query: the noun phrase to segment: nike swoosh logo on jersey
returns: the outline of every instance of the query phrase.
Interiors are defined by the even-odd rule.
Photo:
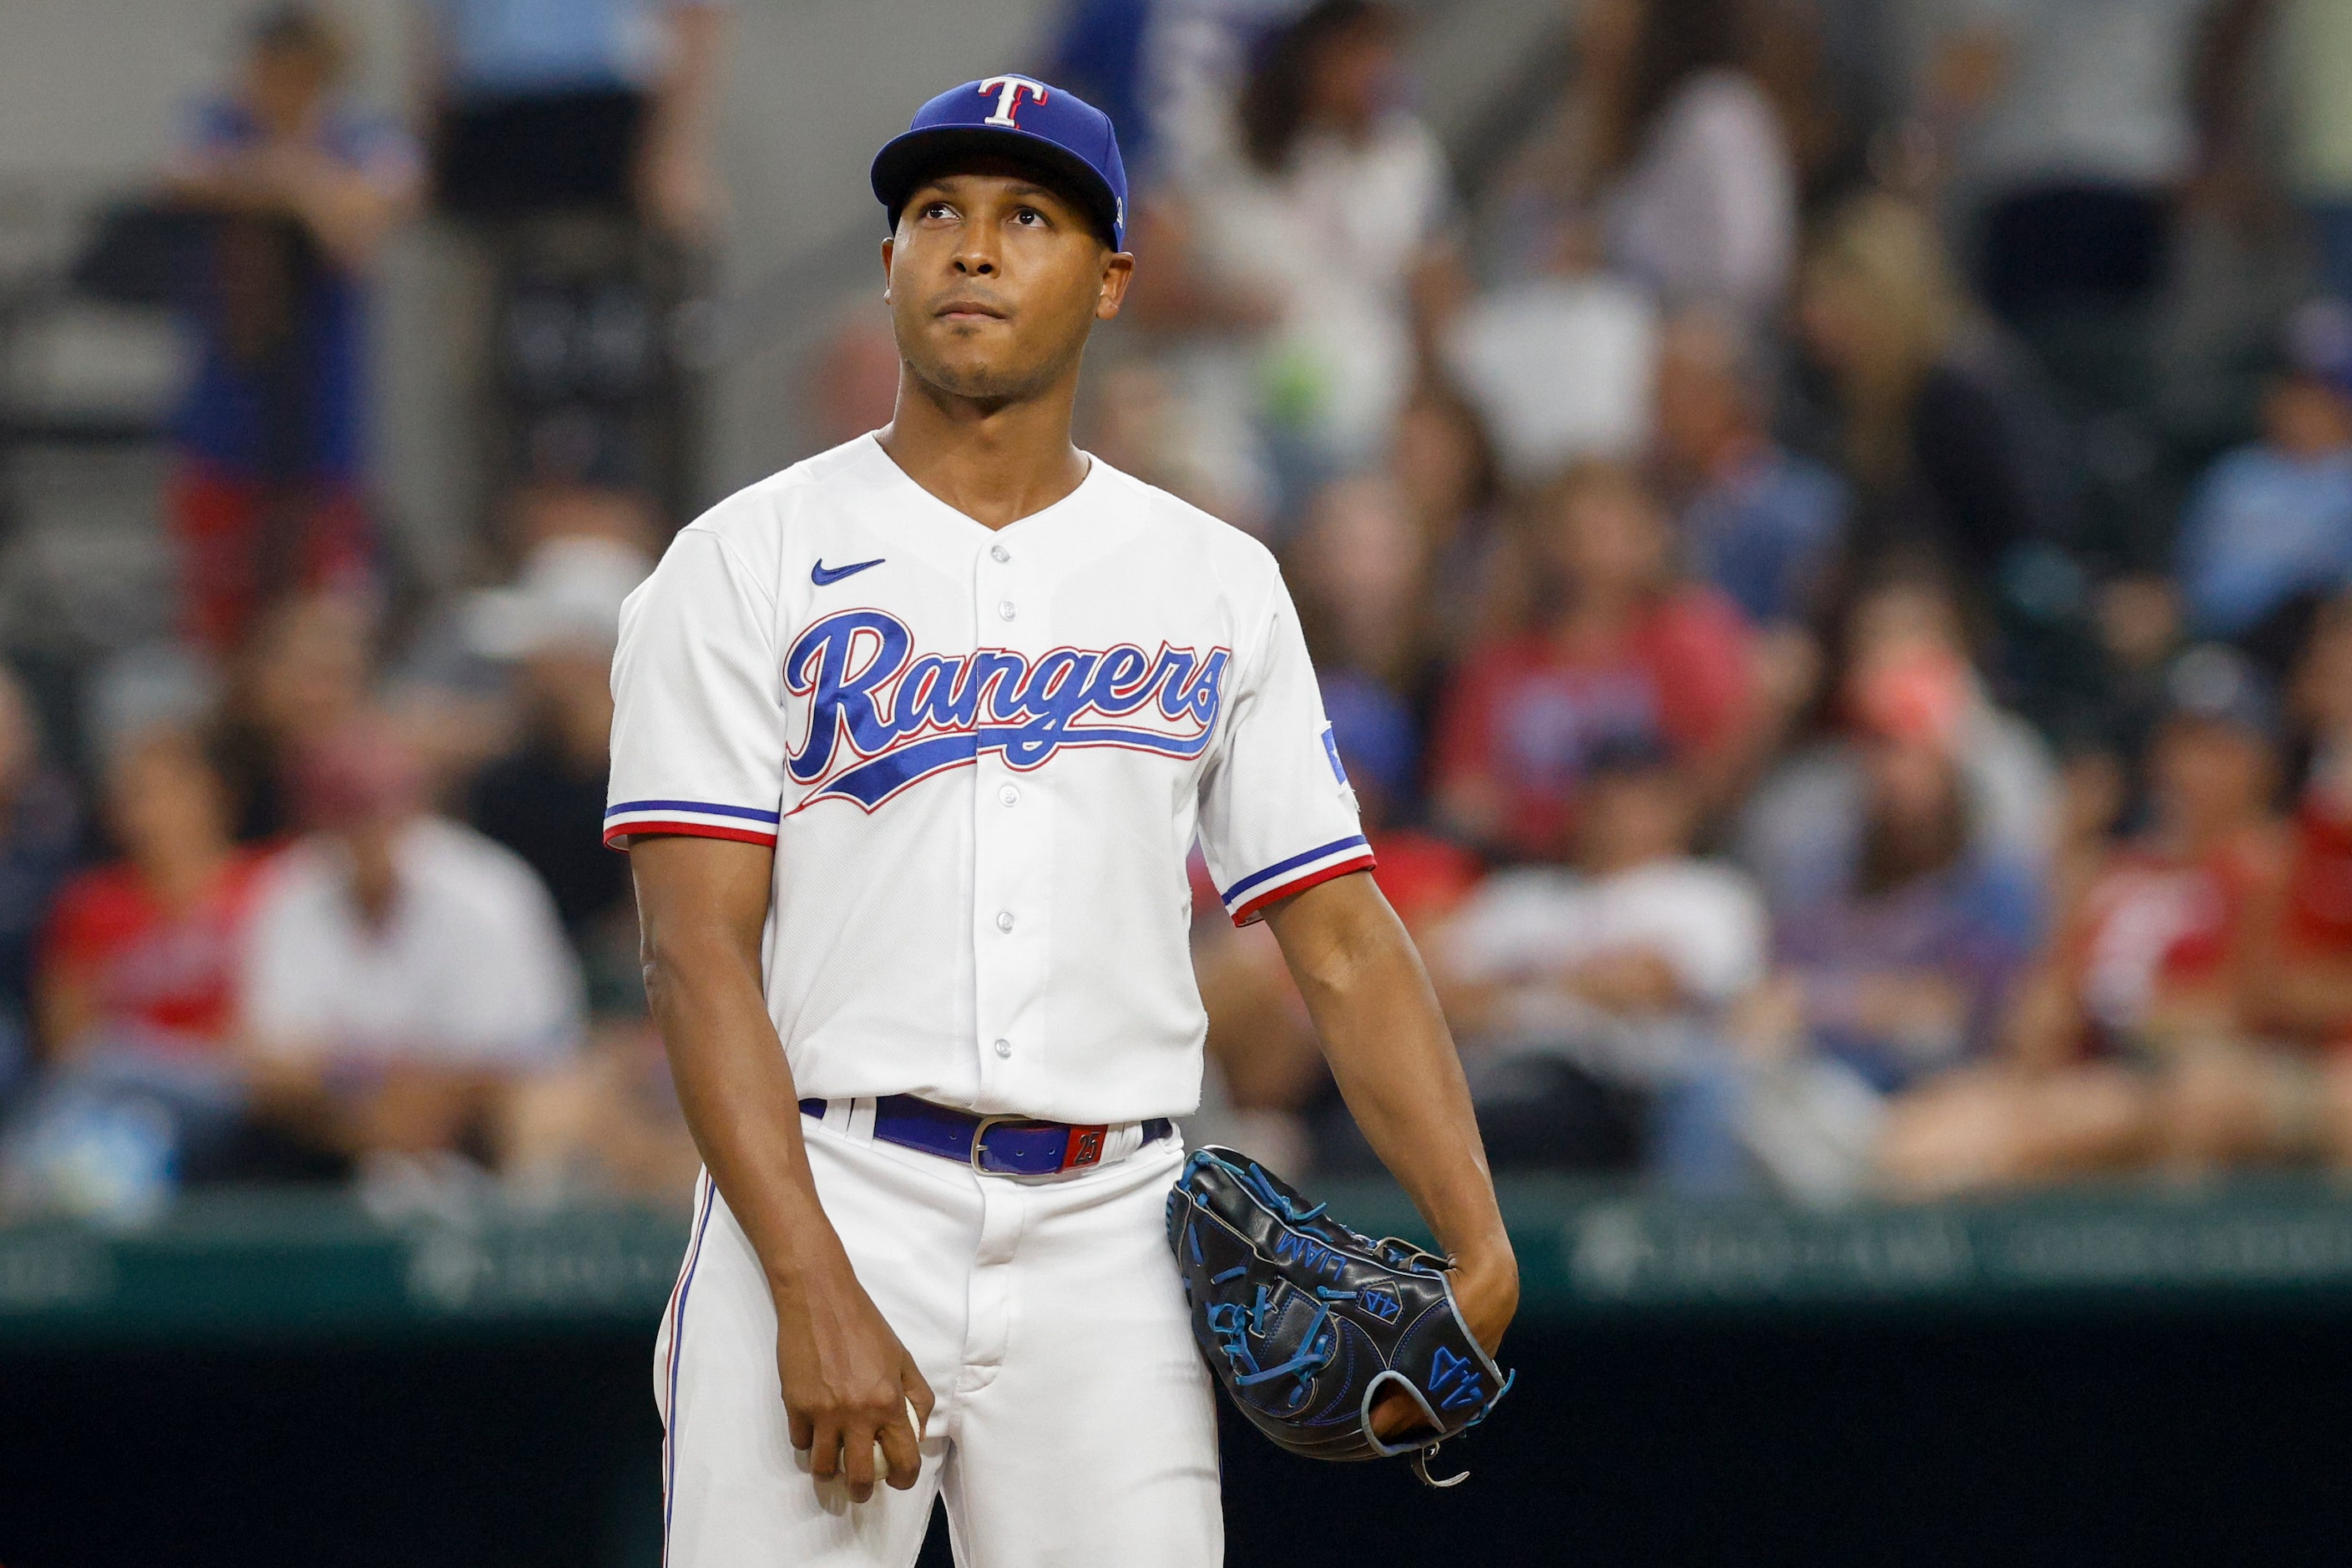
[[[828,585],[884,563],[887,558],[877,558],[871,560],[849,564],[835,568],[827,568],[820,559],[813,564],[811,578],[814,584],[820,586]]]

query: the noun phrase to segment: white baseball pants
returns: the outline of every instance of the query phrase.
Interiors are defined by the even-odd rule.
[[[1181,1282],[1164,1239],[1163,1201],[1184,1159],[1181,1140],[1171,1136],[1115,1163],[1034,1182],[983,1174],[807,1118],[802,1122],[820,1196],[863,1285],[920,1367],[936,1395],[917,1487],[852,1503],[841,1480],[818,1484],[791,1443],[780,1391],[773,1307],[752,1248],[706,1173],[698,1185],[695,1231],[656,1350],[656,1400],[664,1418],[666,1568],[906,1568],[917,1559],[937,1495],[944,1497],[959,1568],[1210,1568],[1223,1560],[1223,1528],[1212,1383],[1190,1336]]]

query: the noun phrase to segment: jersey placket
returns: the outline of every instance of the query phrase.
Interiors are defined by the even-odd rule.
[[[1046,998],[1055,803],[1045,766],[1026,772],[1011,766],[1002,746],[982,745],[975,763],[971,930],[981,1108],[1021,1114],[1045,1101]],[[1054,645],[1046,574],[1036,538],[998,536],[974,552],[972,591],[977,646],[1019,653],[1030,668]],[[977,716],[984,729],[1012,707],[1009,684]]]

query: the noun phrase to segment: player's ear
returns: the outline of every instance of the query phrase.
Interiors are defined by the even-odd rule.
[[[1095,314],[1097,320],[1109,321],[1118,314],[1132,277],[1134,259],[1130,253],[1116,252],[1106,257]]]
[[[880,255],[885,281],[884,298],[887,302],[890,297],[889,284],[892,261],[895,250],[895,234],[885,237],[881,244]]]

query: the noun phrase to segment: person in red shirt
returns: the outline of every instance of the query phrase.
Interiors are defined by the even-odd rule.
[[[194,736],[161,730],[131,741],[114,762],[106,783],[108,824],[125,858],[80,873],[61,889],[44,942],[38,984],[46,1058],[53,1069],[103,1052],[135,1051],[184,1059],[224,1060],[231,1047],[237,1010],[234,976],[263,858],[232,843],[226,791]]]
[[[2331,1047],[2352,1047],[2352,595],[2321,610],[2294,683],[2295,705],[2314,741],[2310,771],[2292,824],[2288,863],[2274,919],[2267,924],[2257,955],[2261,973],[2251,993],[2264,1026],[2277,1034]]]
[[[226,792],[194,735],[158,730],[136,737],[115,752],[105,777],[106,822],[124,858],[79,874],[65,884],[51,912],[37,960],[35,995],[43,1051],[39,1076],[0,1134],[0,1185],[22,1205],[133,1222],[154,1216],[180,1184],[239,1175],[313,1173],[299,1164],[258,1164],[247,1134],[248,1079],[236,1044],[241,947],[260,871],[259,858],[232,843]]]
[[[2262,1094],[2260,1084],[2239,1089],[2240,1121],[2251,1125],[2262,1150],[2296,1155],[2322,1152],[2339,1167],[2352,1166],[2352,594],[2320,607],[2296,669],[2291,697],[2311,742],[2310,767],[2289,830],[2285,868],[2272,903],[2257,919],[2246,987],[2249,1012],[2265,1034],[2308,1055],[2307,1075],[2317,1079],[2315,1108],[2294,1095]]]
[[[1669,525],[1660,507],[1633,469],[1596,459],[1576,465],[1537,500],[1526,540],[1527,630],[1490,644],[1467,660],[1444,706],[1433,768],[1438,817],[1450,831],[1507,858],[1559,858],[1571,842],[1587,755],[1598,745],[1638,738],[1663,743],[1699,786],[1702,802],[1718,805],[1742,773],[1759,734],[1750,633],[1736,607],[1718,592],[1675,581]]]

